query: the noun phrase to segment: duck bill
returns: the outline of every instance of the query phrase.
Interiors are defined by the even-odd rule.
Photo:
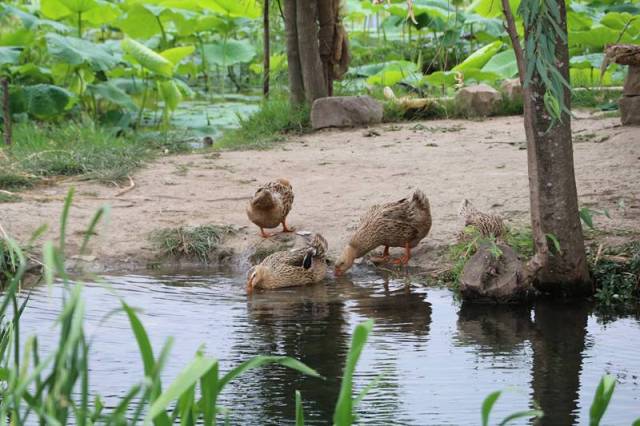
[[[336,267],[334,270],[335,277],[336,276],[338,277],[344,275],[344,272],[340,269]]]
[[[254,282],[255,278],[251,278],[247,281],[246,290],[247,294],[252,294],[254,289]]]

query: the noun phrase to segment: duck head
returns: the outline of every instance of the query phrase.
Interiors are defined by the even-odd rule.
[[[347,270],[351,268],[357,256],[356,250],[351,245],[347,245],[339,257],[336,261],[335,266],[335,275],[340,276],[344,274]]]

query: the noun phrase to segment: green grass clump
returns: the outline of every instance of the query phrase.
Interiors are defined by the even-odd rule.
[[[4,155],[0,160],[0,168],[5,171],[0,177],[0,188],[7,189],[26,187],[39,178],[54,176],[67,176],[80,175],[103,182],[116,182],[122,180],[150,156],[149,145],[137,143],[132,137],[117,137],[112,133],[91,123],[69,123],[61,125],[30,123],[18,123],[14,129],[14,140],[12,145],[4,150]]]
[[[277,142],[284,141],[284,134],[300,134],[310,131],[310,119],[308,106],[298,108],[291,106],[287,100],[281,99],[273,99],[264,102],[259,111],[246,118],[240,118],[240,127],[225,132],[221,138],[216,141],[216,146],[222,149],[267,149]]]
[[[22,198],[19,195],[11,193],[0,192],[0,203],[8,203],[21,201]]]
[[[584,88],[572,89],[571,96],[572,107],[593,108],[601,109],[606,111],[617,110],[618,108],[618,100],[622,95],[622,90],[608,90]]]
[[[450,269],[442,273],[439,277],[439,281],[450,284],[455,287],[458,285],[461,274],[468,260],[474,255],[481,244],[489,244],[498,256],[500,254],[500,250],[497,246],[498,241],[494,238],[483,237],[474,226],[467,226],[462,232],[460,240],[449,247],[448,253],[448,257],[453,264]],[[520,229],[516,228],[509,228],[503,238],[503,242],[510,247],[522,258],[530,258],[534,252],[534,244],[531,229],[527,228]]]
[[[596,292],[595,297],[601,309],[608,309],[627,308],[639,302],[638,297],[640,293],[640,241],[635,241],[616,248],[609,248],[600,253],[590,251],[589,257],[590,270],[596,286]]]
[[[213,254],[219,251],[220,245],[226,236],[233,232],[230,227],[213,225],[200,225],[202,226],[190,227],[183,226],[176,228],[167,228],[155,231],[151,235],[151,240],[155,248],[163,255],[178,258],[196,258],[201,261],[206,262],[213,260]]]

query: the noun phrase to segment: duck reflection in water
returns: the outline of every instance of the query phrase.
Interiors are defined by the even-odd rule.
[[[257,395],[262,412],[253,414],[262,419],[274,419],[275,424],[291,421],[294,417],[295,409],[293,396],[296,389],[301,391],[305,405],[305,417],[309,422],[330,423],[340,387],[340,381],[350,343],[352,326],[362,318],[373,318],[376,322],[374,334],[391,332],[410,333],[426,341],[431,319],[431,306],[425,299],[425,294],[416,292],[409,286],[384,273],[380,275],[355,276],[356,284],[345,276],[334,282],[327,281],[312,286],[291,288],[252,294],[247,303],[250,324],[242,342],[233,348],[251,354],[276,354],[294,357],[318,371],[327,380],[322,380],[306,377],[292,370],[278,367],[257,370],[243,381],[252,385],[233,393],[240,395]],[[393,408],[400,405],[394,371],[395,360],[390,359],[375,365],[385,370],[385,379],[381,382],[377,391],[383,392],[385,405],[393,412]]]
[[[532,398],[539,404],[545,414],[536,424],[543,425],[572,425],[578,422],[579,379],[582,367],[582,355],[584,351],[587,322],[590,309],[589,305],[584,303],[537,303],[533,309],[527,307],[492,305],[478,305],[464,303],[459,313],[457,339],[460,344],[478,346],[482,352],[498,355],[511,354],[523,351],[524,346],[528,341],[533,351],[532,374],[531,386],[533,390]]]

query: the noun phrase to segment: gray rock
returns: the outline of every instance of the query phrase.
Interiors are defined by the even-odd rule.
[[[311,113],[311,121],[313,129],[318,129],[330,127],[350,127],[380,123],[383,116],[383,105],[369,96],[346,96],[344,97],[326,97],[315,100],[312,106]]]
[[[477,252],[471,257],[464,267],[460,280],[460,292],[463,298],[469,301],[486,302],[509,303],[523,301],[527,299],[532,295],[533,289],[530,282],[526,281],[523,270],[524,266],[514,250],[507,246],[501,244],[497,246],[503,253],[497,258],[492,254],[488,243],[479,247]]]
[[[521,83],[519,78],[510,79],[504,80],[501,84],[501,90],[506,97],[511,100],[516,101],[521,101],[523,98],[523,91]]]
[[[501,99],[501,94],[495,89],[485,84],[463,87],[456,95],[455,99],[458,107],[463,113],[469,116],[487,116],[495,112],[498,105]]]
[[[619,105],[621,116],[621,123],[624,125],[640,125],[640,96],[624,96],[619,99]]]
[[[629,66],[626,77],[624,82],[623,93],[624,96],[640,96],[640,66]]]

